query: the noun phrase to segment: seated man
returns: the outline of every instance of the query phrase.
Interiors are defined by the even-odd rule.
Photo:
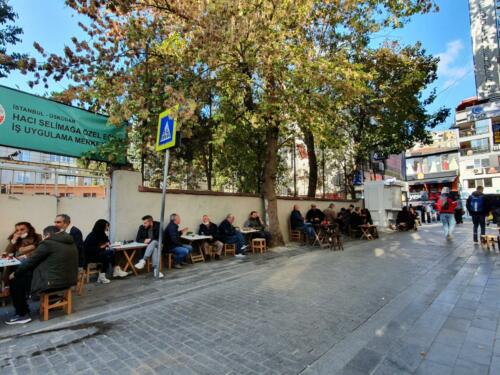
[[[364,220],[365,224],[368,224],[373,225],[373,222],[370,211],[366,208],[362,209],[361,210],[361,214]]]
[[[335,206],[332,202],[328,207],[328,208],[323,211],[325,217],[329,224],[333,224],[336,223],[337,215],[336,211],[335,210]]]
[[[84,245],[83,235],[80,229],[75,226],[71,224],[71,219],[69,215],[65,214],[60,214],[55,217],[54,224],[60,231],[64,231],[72,236],[76,246],[79,253],[79,267],[85,267],[85,262],[84,250],[83,243]]]
[[[192,252],[192,246],[185,244],[181,243],[181,235],[187,232],[188,228],[184,228],[179,231],[179,226],[181,219],[178,214],[174,213],[170,215],[170,221],[165,229],[164,233],[165,243],[165,247],[166,251],[174,254],[174,268],[178,269],[182,268],[181,264],[187,264],[186,259],[188,254]]]
[[[360,228],[358,226],[366,224],[365,217],[362,215],[360,207],[356,207],[352,213],[351,212],[350,223],[351,227],[356,230]]]
[[[203,242],[203,250],[206,256],[209,252],[209,246],[215,246],[217,249],[215,259],[219,260],[222,253],[223,248],[224,244],[218,239],[219,237],[218,228],[216,224],[212,223],[207,215],[203,215],[202,219],[202,223],[200,224],[198,233],[199,235],[212,236],[212,240]]]
[[[143,257],[134,267],[138,269],[143,269],[145,265],[148,258],[152,256],[153,266],[154,270],[158,267],[157,260],[157,256],[156,252],[158,248],[159,242],[158,244],[160,229],[160,222],[154,221],[152,215],[146,215],[142,218],[143,224],[139,227],[136,238],[136,242],[141,243],[147,244],[147,246]],[[163,278],[165,276],[159,271],[159,278]]]
[[[298,205],[294,205],[291,214],[290,218],[291,228],[293,230],[300,230],[304,232],[306,234],[307,238],[313,238],[315,234],[314,229],[311,223],[306,223],[305,220],[300,211]]]
[[[315,204],[311,204],[311,209],[307,212],[306,217],[306,221],[313,224],[320,224],[325,219],[325,215],[320,209],[319,210]]]
[[[236,244],[236,252],[235,256],[238,258],[245,258],[244,252],[248,246],[245,242],[244,236],[239,232],[235,228],[233,225],[235,218],[233,214],[228,214],[225,220],[223,220],[219,226],[219,234],[221,241],[227,244]]]
[[[10,275],[11,295],[13,305],[15,309],[15,315],[5,323],[8,324],[23,324],[31,321],[30,312],[27,302],[27,295],[31,289],[31,295],[39,293],[66,289],[77,284],[78,264],[79,256],[78,251],[74,243],[72,236],[64,232],[59,232],[59,228],[52,226],[44,228],[43,235],[43,240],[29,258],[20,265],[15,272]]]
[[[258,230],[258,232],[254,233],[254,237],[257,238],[264,238],[266,241],[266,245],[269,246],[271,241],[271,234],[270,232],[265,230],[266,226],[265,224],[256,211],[252,211],[249,216],[249,218],[245,221],[244,226],[250,228]]]
[[[409,212],[407,207],[405,205],[400,212],[398,214],[396,220],[396,225],[399,231],[405,231],[413,229],[415,225],[415,221],[414,219]]]

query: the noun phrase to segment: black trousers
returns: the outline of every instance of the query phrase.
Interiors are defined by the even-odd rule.
[[[12,302],[15,309],[15,313],[21,316],[29,314],[30,310],[27,302],[27,298],[29,294],[31,286],[31,275],[27,275],[16,277],[10,281],[10,293]]]
[[[480,225],[481,231],[481,235],[485,235],[485,215],[481,214],[472,214],[473,230],[473,239],[476,243],[478,240],[478,228]]]

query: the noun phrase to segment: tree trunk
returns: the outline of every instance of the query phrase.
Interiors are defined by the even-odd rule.
[[[266,144],[264,173],[262,187],[263,198],[267,201],[267,212],[269,219],[269,229],[272,235],[272,241],[271,246],[277,246],[284,245],[284,241],[279,224],[277,198],[275,189],[276,183],[278,164],[278,146],[279,128],[275,123],[271,123],[266,131]]]
[[[208,162],[207,169],[206,174],[207,172],[207,187],[210,192],[212,189],[212,178],[213,158],[213,147],[211,143],[211,141],[208,146]]]
[[[302,129],[304,136],[304,141],[307,147],[309,170],[309,180],[307,197],[316,197],[316,192],[318,180],[318,166],[317,159],[315,151],[314,136],[312,132],[308,129]]]

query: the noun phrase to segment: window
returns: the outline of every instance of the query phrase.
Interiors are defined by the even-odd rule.
[[[462,156],[468,156],[483,153],[489,152],[489,138],[482,138],[482,139],[460,142],[460,152]]]
[[[475,180],[467,180],[469,190],[470,189],[474,188],[476,187]]]
[[[478,135],[482,134],[486,134],[489,132],[490,124],[490,120],[488,119],[484,120],[476,121],[475,124],[475,134]]]
[[[484,185],[482,186],[486,187],[490,187],[494,186],[492,184],[492,178],[485,178],[484,181]]]

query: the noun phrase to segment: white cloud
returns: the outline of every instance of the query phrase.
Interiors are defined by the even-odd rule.
[[[464,46],[461,40],[455,40],[447,43],[446,51],[437,55],[440,59],[438,67],[438,77],[445,79],[443,89],[446,89],[452,86],[467,75],[471,71],[472,67],[470,64],[462,65],[457,65],[457,60],[461,57],[461,53],[464,48]]]

